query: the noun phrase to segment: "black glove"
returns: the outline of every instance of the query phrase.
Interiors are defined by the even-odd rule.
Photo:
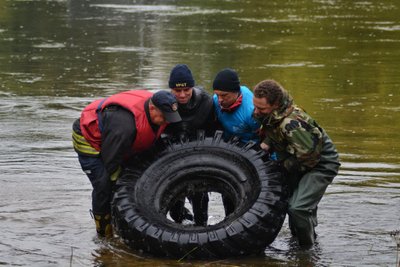
[[[188,134],[185,132],[179,132],[177,135],[179,141],[183,143],[187,142],[189,139]]]

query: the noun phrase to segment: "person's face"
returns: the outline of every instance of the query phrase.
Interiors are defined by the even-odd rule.
[[[150,118],[152,122],[153,123],[160,126],[161,125],[167,122],[162,112],[157,107],[152,104],[150,104],[149,107]]]
[[[253,96],[254,111],[254,115],[257,117],[262,117],[270,115],[278,106],[277,104],[272,105],[268,103],[267,98],[264,97],[260,98]]]
[[[186,87],[182,88],[173,88],[172,87],[171,92],[176,98],[178,103],[181,104],[187,104],[191,98],[193,93],[193,88],[189,87]]]
[[[239,93],[235,92],[229,92],[218,90],[214,90],[214,93],[217,95],[219,104],[222,106],[220,107],[226,108],[230,107],[233,103],[234,104],[237,99],[239,95]]]

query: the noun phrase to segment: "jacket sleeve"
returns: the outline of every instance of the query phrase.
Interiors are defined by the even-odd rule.
[[[111,176],[121,165],[124,159],[124,157],[130,150],[136,136],[136,127],[134,115],[131,112],[119,107],[113,107],[103,111],[103,126],[102,137],[101,156],[106,169]]]
[[[253,118],[252,114],[251,114],[248,119],[248,125],[251,131],[251,133],[258,136],[258,134],[260,127],[261,126],[259,122]]]
[[[223,130],[223,127],[217,117],[215,110],[214,103],[209,113],[208,117],[207,122],[209,126],[208,130],[206,131],[210,134],[215,134],[213,133],[217,130]]]
[[[318,127],[313,127],[309,125],[305,125],[303,121],[292,119],[285,119],[285,123],[281,124],[281,129],[283,134],[288,142],[287,151],[295,157],[290,160],[297,160],[298,164],[302,167],[306,169],[310,169],[316,166],[319,161],[321,156],[322,142],[322,133]]]

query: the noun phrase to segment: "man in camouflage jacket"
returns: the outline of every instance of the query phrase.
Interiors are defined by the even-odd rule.
[[[254,116],[261,122],[260,134],[262,142],[260,146],[265,150],[276,154],[276,159],[288,174],[288,180],[291,191],[288,210],[290,231],[297,239],[300,246],[304,248],[310,247],[314,244],[315,236],[314,228],[317,224],[317,206],[326,190],[327,186],[332,182],[333,178],[337,175],[340,164],[338,158],[338,154],[333,143],[325,131],[304,111],[293,103],[292,98],[282,86],[273,80],[264,80],[255,86],[253,102],[255,107]]]

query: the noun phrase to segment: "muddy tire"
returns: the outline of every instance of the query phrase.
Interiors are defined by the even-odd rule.
[[[162,148],[150,156],[143,157],[118,180],[112,204],[113,220],[116,231],[126,244],[134,249],[157,256],[176,258],[186,257],[195,259],[232,257],[262,253],[269,244],[273,242],[281,228],[285,218],[287,207],[287,195],[282,176],[273,163],[267,160],[264,153],[256,148],[255,143],[249,143],[243,146],[232,140],[226,143],[222,138],[222,132],[217,131],[213,137],[206,137],[200,132],[195,140],[184,142],[173,142],[169,139],[164,139]],[[205,226],[182,225],[167,218],[168,211],[174,204],[176,200],[188,194],[199,191],[216,192],[224,195],[233,203],[234,211],[217,224]]]

